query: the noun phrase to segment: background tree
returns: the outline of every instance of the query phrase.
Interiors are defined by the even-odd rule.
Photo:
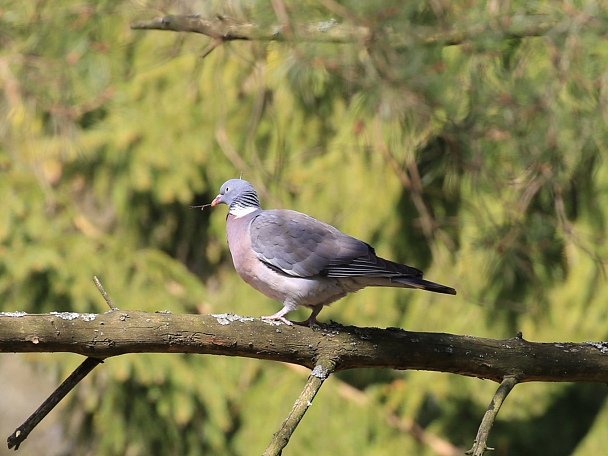
[[[91,277],[98,273],[116,302],[150,311],[166,309],[176,312],[231,312],[256,316],[273,312],[277,305],[254,293],[234,274],[224,239],[224,211],[194,212],[187,206],[210,201],[223,181],[242,173],[260,189],[265,207],[287,207],[307,212],[371,243],[397,260],[423,268],[436,281],[457,286],[460,294],[455,299],[399,290],[367,290],[336,303],[322,316],[349,324],[473,334],[495,338],[512,337],[520,329],[529,340],[605,340],[605,216],[608,76],[604,10],[593,2],[495,2],[461,5],[457,2],[293,2],[210,4],[205,2],[89,3],[67,1],[4,2],[0,17],[1,142],[0,283],[1,309],[40,312],[53,310],[102,311]],[[136,355],[113,359],[73,395],[62,425],[75,454],[248,454],[261,452],[299,390],[303,373],[291,367],[251,360],[162,355]],[[385,454],[396,450],[425,455],[454,450],[429,443],[429,437],[467,448],[495,385],[450,375],[423,372],[351,371],[330,378],[289,447],[290,454]],[[503,407],[491,441],[506,454],[586,454],[606,447],[606,387],[578,385],[525,385]],[[170,12],[186,13],[191,11],[210,17],[217,13],[263,25],[294,26],[288,42],[228,42],[200,60],[208,40],[195,35],[129,31],[129,22]],[[440,41],[424,44],[415,38],[417,30],[463,30],[495,23],[498,31],[507,19],[539,14],[556,24],[539,38],[482,33],[454,47]],[[294,24],[305,22],[331,27],[332,22],[370,28],[373,38],[340,44],[301,40]],[[76,363],[72,356],[40,359],[63,377]],[[394,46],[394,32],[405,38]]]

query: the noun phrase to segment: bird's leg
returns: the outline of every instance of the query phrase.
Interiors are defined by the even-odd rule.
[[[315,324],[319,326],[324,326],[324,324],[320,322],[315,318],[319,314],[323,307],[323,303],[318,305],[314,306],[311,314],[308,319],[300,322],[293,322],[293,324],[305,326],[309,326],[311,329]]]
[[[293,323],[284,317],[284,315],[285,315],[293,309],[287,306],[284,306],[281,310],[274,314],[269,316],[264,316],[260,317],[262,321],[263,320],[280,321],[286,324],[286,325],[293,326]]]

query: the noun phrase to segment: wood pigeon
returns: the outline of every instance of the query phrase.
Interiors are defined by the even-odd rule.
[[[372,247],[366,243],[343,233],[334,227],[302,213],[289,210],[262,210],[257,193],[251,183],[240,179],[230,179],[222,185],[218,196],[212,201],[211,206],[225,204],[229,207],[226,222],[226,234],[235,269],[244,281],[268,297],[283,303],[283,308],[273,315],[260,317],[265,320],[277,320],[289,325],[294,325],[284,315],[302,305],[313,310],[307,321],[294,323],[312,326],[317,322],[316,317],[323,308],[348,294],[369,286],[412,288],[455,295],[456,289],[425,280],[421,270],[377,257]]]

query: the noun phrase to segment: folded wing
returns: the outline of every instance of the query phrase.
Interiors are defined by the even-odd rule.
[[[299,212],[284,210],[272,210],[263,212],[253,220],[250,226],[250,233],[252,246],[259,260],[276,270],[292,276],[301,277],[322,276],[340,278],[354,277],[421,278],[423,273],[418,269],[389,261],[376,256],[373,248],[364,242],[343,233],[331,226]]]

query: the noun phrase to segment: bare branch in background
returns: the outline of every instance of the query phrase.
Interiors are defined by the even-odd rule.
[[[237,40],[282,41],[290,40],[292,32],[302,40],[311,42],[344,43],[363,42],[372,38],[373,31],[364,26],[341,24],[331,17],[327,21],[304,23],[285,23],[281,8],[277,9],[274,2],[275,10],[281,19],[281,24],[266,26],[262,26],[255,23],[242,21],[226,16],[219,16],[209,19],[196,15],[170,15],[133,23],[130,27],[135,30],[157,30],[198,33],[214,38],[220,38],[225,41]],[[493,22],[466,26],[441,31],[429,26],[406,26],[400,30],[384,30],[392,47],[397,49],[411,46],[413,42],[425,45],[432,44],[457,45],[478,38],[512,38],[536,36],[542,36],[558,25],[567,25],[562,22],[545,15],[517,16],[496,18]],[[589,17],[585,27],[594,27],[600,32],[606,32],[608,26],[598,19]]]

